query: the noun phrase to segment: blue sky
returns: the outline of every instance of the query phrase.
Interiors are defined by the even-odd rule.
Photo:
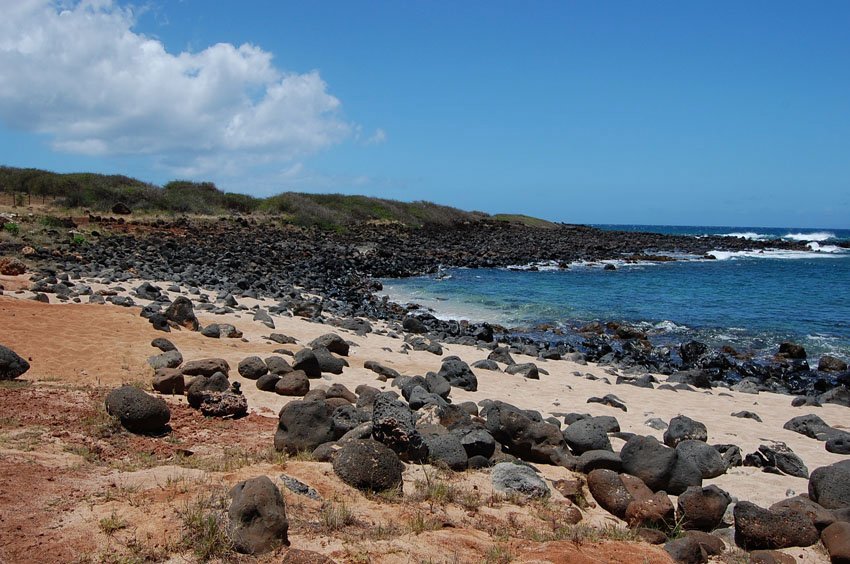
[[[0,163],[58,170],[124,173],[159,184],[176,177],[213,181],[226,190],[265,195],[286,190],[357,193],[407,200],[425,199],[486,212],[519,212],[566,222],[850,227],[850,3],[844,2],[330,2],[147,0],[143,2],[3,0],[5,18],[0,27]]]

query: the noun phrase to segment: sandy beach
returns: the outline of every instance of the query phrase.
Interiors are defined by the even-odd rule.
[[[159,352],[149,344],[156,337],[168,337],[187,361],[213,357],[225,359],[231,365],[230,380],[240,383],[252,414],[268,420],[271,431],[281,408],[294,399],[258,390],[252,381],[241,377],[235,369],[242,359],[255,355],[265,358],[279,348],[295,352],[317,337],[333,331],[351,343],[347,366],[341,375],[325,374],[310,384],[314,388],[340,383],[352,391],[362,384],[393,391],[392,381],[381,382],[363,363],[373,360],[409,376],[440,370],[441,357],[426,351],[402,350],[403,340],[380,334],[357,335],[350,331],[296,317],[274,316],[275,331],[296,338],[297,345],[281,345],[267,339],[272,330],[252,318],[254,306],[267,307],[275,303],[268,300],[239,299],[242,310],[220,316],[196,311],[201,324],[230,323],[243,333],[242,339],[212,339],[190,330],[156,331],[139,313],[139,306],[147,303],[135,297],[137,307],[120,307],[112,305],[41,303],[32,300],[23,277],[2,277],[6,292],[0,299],[0,325],[4,327],[2,343],[29,360],[32,367],[25,377],[36,386],[109,388],[128,383],[149,384],[154,372],[146,359]],[[682,413],[706,425],[710,444],[737,444],[745,455],[764,445],[780,440],[800,456],[810,471],[841,460],[843,456],[827,452],[821,442],[781,428],[792,417],[813,412],[839,430],[846,421],[846,407],[829,404],[819,407],[790,407],[791,396],[768,393],[749,394],[720,389],[689,391],[647,389],[625,384],[613,385],[617,372],[611,368],[562,360],[547,361],[515,354],[516,362],[534,362],[547,372],[537,381],[501,372],[477,370],[478,390],[473,392],[452,388],[451,399],[455,403],[496,399],[539,412],[545,417],[572,412],[615,416],[622,431],[662,438],[663,431],[651,429],[645,422],[654,417],[666,422]],[[716,478],[705,480],[704,485],[715,484],[736,498],[767,506],[807,490],[807,479],[762,472],[759,468],[737,467]],[[442,356],[455,355],[470,364],[487,357],[488,350],[470,346],[444,345]],[[785,549],[801,562],[825,562],[825,555],[814,547]],[[327,482],[327,464],[301,462],[302,476]],[[314,537],[303,546],[339,559],[342,544],[318,542]],[[618,520],[599,507],[587,509],[584,521],[598,526]],[[587,403],[587,398],[613,393],[627,405],[627,412],[597,403]],[[549,481],[571,477],[571,471],[556,466],[538,465]],[[486,490],[486,473],[468,472],[458,479]],[[405,471],[405,492],[410,488],[424,468],[410,464]],[[734,417],[731,413],[745,410],[757,413],[762,422]],[[186,405],[183,396],[164,396],[170,404]],[[447,541],[454,545],[466,536],[453,531]],[[230,483],[248,474],[247,470],[226,475]],[[408,561],[384,553],[376,561]],[[143,281],[135,280],[120,284],[128,291]],[[611,438],[615,453],[625,444],[621,439]],[[368,500],[351,500],[353,506],[375,504]],[[589,555],[589,561],[619,561],[610,555],[598,560]],[[651,552],[653,561],[664,561],[664,554]],[[95,293],[105,286],[90,282]],[[298,535],[291,535],[294,547],[298,547]]]

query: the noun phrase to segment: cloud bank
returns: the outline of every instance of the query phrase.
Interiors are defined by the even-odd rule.
[[[233,172],[254,164],[293,161],[334,145],[351,136],[356,127],[341,116],[339,100],[327,92],[327,86],[318,72],[290,73],[276,68],[269,53],[256,46],[219,43],[198,52],[169,53],[160,41],[135,32],[133,11],[110,0],[53,1],[49,0],[3,0],[0,22],[0,120],[10,128],[47,135],[54,150],[90,156],[149,155],[166,167],[189,176]]]

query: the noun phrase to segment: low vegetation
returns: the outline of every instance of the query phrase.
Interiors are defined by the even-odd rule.
[[[105,175],[89,173],[62,174],[36,169],[25,169],[0,166],[0,205],[21,206],[50,203],[68,209],[85,209],[95,213],[109,213],[117,206],[126,212],[209,215],[218,215],[230,213],[270,215],[296,225],[329,229],[340,229],[359,222],[395,222],[414,227],[433,225],[446,225],[492,217],[481,212],[469,212],[424,201],[407,202],[353,195],[286,192],[266,198],[222,191],[212,183],[174,180],[161,187],[122,175]],[[549,223],[522,216],[522,223],[536,222]],[[504,221],[517,221],[518,216],[502,216]],[[3,227],[9,231],[15,227]]]

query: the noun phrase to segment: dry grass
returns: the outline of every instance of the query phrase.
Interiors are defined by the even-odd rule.
[[[232,555],[233,551],[232,543],[226,531],[226,518],[225,514],[228,504],[226,489],[222,487],[212,487],[212,491],[186,503],[179,512],[183,530],[182,543],[185,548],[191,550],[198,559],[205,562],[217,558],[224,559]]]

